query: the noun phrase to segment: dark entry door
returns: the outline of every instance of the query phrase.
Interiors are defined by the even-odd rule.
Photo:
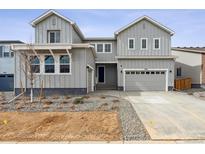
[[[105,83],[105,67],[103,66],[99,66],[98,69],[98,82],[101,83]]]

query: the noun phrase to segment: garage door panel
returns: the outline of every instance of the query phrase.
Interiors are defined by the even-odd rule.
[[[140,73],[142,72],[137,72],[137,71],[133,73],[131,70],[130,72],[126,73],[125,74],[125,90],[128,91],[165,91],[166,89],[165,84],[166,86],[166,77],[165,72],[161,71],[147,71],[142,74]]]

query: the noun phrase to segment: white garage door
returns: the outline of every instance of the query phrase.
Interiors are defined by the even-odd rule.
[[[166,89],[166,71],[125,71],[125,91],[165,91]]]

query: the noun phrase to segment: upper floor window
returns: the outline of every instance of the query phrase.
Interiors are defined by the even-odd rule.
[[[55,64],[54,57],[51,55],[46,55],[45,58],[45,73],[55,73]]]
[[[12,57],[13,57],[13,51],[10,51],[10,46],[0,46],[0,58],[3,57],[7,57],[5,58]]]
[[[97,46],[97,51],[98,53],[102,53],[103,51],[103,44],[97,44],[96,48]]]
[[[3,57],[3,46],[0,46],[0,57]]]
[[[62,55],[61,57],[60,55],[60,73],[70,73],[70,56],[66,55]]]
[[[141,38],[141,50],[146,50],[147,49],[147,45],[148,39],[146,38]]]
[[[30,56],[31,68],[30,68],[32,73],[40,73],[40,61],[38,57],[36,56]]]
[[[60,43],[60,31],[58,30],[53,31],[52,29],[52,31],[48,31],[48,43]]]
[[[154,38],[153,41],[153,49],[160,49],[160,38]]]
[[[128,38],[128,49],[134,50],[135,48],[135,38]]]
[[[112,52],[112,44],[110,43],[105,43],[104,46],[104,50],[107,54],[108,53]]]

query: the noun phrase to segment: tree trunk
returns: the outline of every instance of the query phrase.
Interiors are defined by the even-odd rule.
[[[33,88],[31,88],[30,97],[32,103],[33,101]]]

